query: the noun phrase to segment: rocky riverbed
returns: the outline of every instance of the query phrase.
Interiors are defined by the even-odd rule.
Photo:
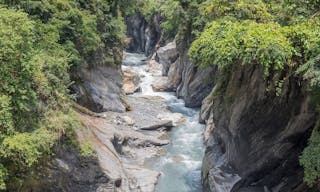
[[[169,112],[162,98],[158,97],[129,97],[128,100],[131,110],[125,113],[107,112],[103,113],[100,117],[94,117],[83,114],[81,117],[90,134],[83,134],[92,137],[84,139],[91,142],[97,150],[97,153],[100,165],[114,183],[118,191],[143,191],[147,192],[155,191],[155,186],[160,173],[149,169],[143,166],[145,159],[153,157],[164,152],[161,146],[169,144],[169,141],[165,139],[167,127],[171,127],[181,121],[181,116],[174,119],[165,118]],[[157,129],[142,131],[149,127],[157,127]],[[116,184],[117,182],[121,184],[118,187]]]
[[[162,79],[162,66],[153,59],[147,61],[142,55],[128,54],[122,69],[125,81],[123,86],[127,95],[126,100],[129,110],[121,113],[111,111],[100,113],[96,116],[80,113],[81,118],[84,124],[85,128],[78,131],[78,137],[81,142],[90,142],[96,150],[99,164],[103,172],[108,179],[104,182],[97,184],[97,191],[135,191],[139,192],[168,191],[197,191],[200,186],[200,171],[201,160],[203,153],[202,138],[201,140],[202,125],[197,123],[198,118],[198,114],[197,110],[185,108],[183,101],[176,98],[173,93],[159,92],[154,92],[152,87]],[[177,186],[166,186],[166,180],[176,181]],[[188,185],[188,178],[194,181],[197,185],[191,182],[192,187]],[[176,167],[179,169],[170,169],[175,172],[168,171],[168,167]],[[179,154],[181,146],[187,148]],[[69,163],[60,160],[63,165]],[[187,173],[196,173],[192,175],[187,176]],[[190,151],[187,149],[190,142]],[[196,155],[192,150],[195,150]]]

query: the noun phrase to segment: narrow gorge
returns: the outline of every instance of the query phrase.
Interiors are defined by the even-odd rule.
[[[320,83],[320,0],[291,1],[255,0],[199,0],[42,0],[20,1],[2,0],[0,7],[0,191],[9,192],[225,192],[320,192],[320,134],[319,129]]]

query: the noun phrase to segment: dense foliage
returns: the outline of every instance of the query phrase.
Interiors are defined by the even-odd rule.
[[[74,113],[70,110],[72,98],[68,89],[71,84],[70,74],[84,63],[91,65],[97,64],[96,58],[97,54],[109,65],[118,64],[121,59],[119,52],[122,50],[125,31],[124,23],[120,13],[121,4],[116,1],[95,0],[91,1],[81,0],[30,0],[26,1],[16,0],[0,0],[0,128],[0,190],[14,191],[20,186],[23,179],[38,162],[46,156],[51,154],[53,148],[62,135],[73,136],[73,130],[80,126],[79,121]],[[92,149],[88,144],[80,148],[80,152],[84,156],[93,154]]]

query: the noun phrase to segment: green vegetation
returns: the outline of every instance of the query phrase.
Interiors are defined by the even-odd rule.
[[[67,144],[75,144],[75,129],[81,126],[80,121],[75,113],[71,110],[73,97],[68,89],[72,82],[70,77],[76,75],[75,71],[86,62],[90,67],[102,62],[111,65],[118,65],[121,61],[121,51],[124,45],[123,40],[125,32],[125,27],[121,13],[122,4],[117,1],[111,1],[95,0],[91,1],[81,0],[28,0],[24,1],[8,0],[0,0],[0,129],[0,190],[15,191],[22,183],[24,179],[30,172],[34,166],[47,156],[52,154],[52,149],[62,137],[67,138]],[[80,155],[89,156],[94,154],[91,145],[79,146]]]
[[[200,66],[217,65],[221,68],[228,65],[239,64],[247,64],[258,63],[264,66],[264,74],[267,78],[271,70],[279,70],[283,69],[285,64],[288,63],[293,54],[294,48],[292,47],[290,42],[282,32],[281,27],[277,24],[273,23],[261,24],[252,21],[234,22],[228,21],[224,21],[220,22],[213,22],[211,26],[203,32],[201,36],[197,40],[193,42],[189,52],[192,60],[196,63],[200,63]]]
[[[319,172],[320,166],[319,158],[320,150],[320,140],[319,123],[314,130],[309,140],[309,144],[304,150],[302,155],[300,159],[300,163],[304,166],[305,171],[305,175],[304,180],[308,185],[312,186],[315,182],[319,180],[320,176],[320,170]]]
[[[95,151],[93,146],[90,144],[92,143],[86,142],[82,144],[80,144],[80,155],[83,157],[95,157],[96,155],[96,151]]]

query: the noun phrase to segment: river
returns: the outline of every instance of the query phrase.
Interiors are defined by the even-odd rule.
[[[152,158],[145,162],[145,166],[149,168],[160,172],[161,174],[157,186],[157,192],[201,192],[201,165],[204,152],[203,137],[202,132],[203,134],[204,125],[198,123],[199,109],[186,108],[183,99],[178,99],[173,92],[154,92],[151,85],[155,78],[151,73],[147,72],[147,66],[144,61],[147,59],[144,55],[138,54],[126,53],[126,59],[124,60],[124,64],[136,67],[141,77],[141,92],[133,95],[134,97],[145,96],[159,96],[164,98],[171,111],[176,113],[180,113],[185,117],[186,121],[182,124],[172,129],[168,134],[168,138],[171,142],[170,144],[164,147],[166,154],[161,156]]]

